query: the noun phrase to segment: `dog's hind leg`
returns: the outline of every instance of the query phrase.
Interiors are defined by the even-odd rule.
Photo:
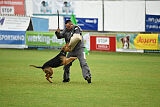
[[[45,75],[47,80],[51,83],[53,82],[49,79],[53,77],[51,77],[53,73],[53,71],[51,67],[47,67],[49,68],[45,68],[44,71],[46,74],[47,75]]]
[[[45,77],[47,77],[49,74],[46,73]],[[50,78],[54,78],[52,77],[50,76]]]
[[[52,76],[54,72],[52,68],[50,66],[50,71],[49,78],[52,78]]]

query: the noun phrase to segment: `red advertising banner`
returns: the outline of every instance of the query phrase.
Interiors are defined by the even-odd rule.
[[[0,14],[3,15],[25,15],[25,9],[24,0],[0,0]]]
[[[93,51],[116,51],[116,37],[112,37],[100,36],[90,36],[90,50]]]

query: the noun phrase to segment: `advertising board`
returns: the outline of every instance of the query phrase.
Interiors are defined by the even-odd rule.
[[[102,36],[90,36],[90,50],[93,51],[116,51],[116,37],[112,37]]]

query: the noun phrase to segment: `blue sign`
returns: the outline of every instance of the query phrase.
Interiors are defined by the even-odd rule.
[[[49,26],[49,22],[48,19],[42,18],[32,17],[32,22],[34,32],[35,31],[46,32],[50,31],[48,30]]]
[[[78,26],[80,26],[82,30],[96,31],[98,30],[98,18],[76,18],[76,19]],[[65,21],[71,18],[69,17],[65,17]]]
[[[0,31],[0,44],[16,44],[20,45],[18,44],[22,45],[23,44],[24,46],[25,42],[25,31]]]
[[[160,32],[160,15],[146,15],[146,32]]]

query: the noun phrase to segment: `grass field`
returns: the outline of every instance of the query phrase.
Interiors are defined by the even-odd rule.
[[[45,81],[44,73],[39,69],[29,67],[30,64],[41,65],[46,61],[50,59],[56,55],[59,51],[47,50],[22,50],[0,49],[0,107],[160,107],[160,54],[152,54],[130,53],[124,53],[102,52],[90,52],[90,56],[87,56],[87,61],[92,73],[92,82],[93,83],[89,84],[83,79],[82,74],[78,60],[74,62],[71,68],[71,76],[70,74],[71,81],[68,83],[62,83],[63,71],[63,67],[56,68],[55,73],[53,77],[53,83],[49,83],[46,79]]]

